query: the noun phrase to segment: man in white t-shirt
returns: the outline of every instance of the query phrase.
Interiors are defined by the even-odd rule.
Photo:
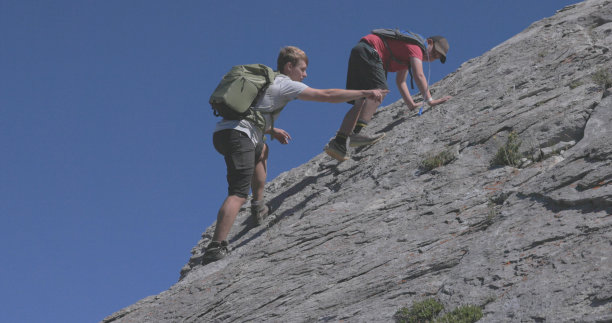
[[[203,260],[203,265],[223,258],[229,252],[227,237],[242,205],[246,202],[249,192],[252,186],[251,216],[255,224],[259,225],[268,213],[268,208],[264,203],[263,194],[267,171],[268,146],[264,143],[263,134],[269,134],[283,144],[288,144],[291,137],[285,130],[273,127],[274,121],[287,103],[296,99],[321,102],[340,103],[365,98],[380,102],[388,90],[370,90],[318,89],[311,88],[301,82],[307,75],[308,58],[304,52],[297,47],[289,46],[280,50],[277,62],[277,66],[281,74],[277,76],[253,108],[262,114],[266,124],[261,129],[249,118],[238,120],[222,120],[218,122],[213,135],[213,143],[217,151],[224,156],[227,168],[228,195],[219,211],[212,241],[206,248]]]

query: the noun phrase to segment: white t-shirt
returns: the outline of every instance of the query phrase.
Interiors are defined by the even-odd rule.
[[[262,113],[266,121],[266,131],[270,128],[273,122],[277,119],[281,109],[289,102],[296,99],[301,92],[309,86],[301,82],[294,81],[284,74],[279,74],[253,108]],[[227,129],[235,129],[248,135],[255,145],[262,141],[263,137],[263,133],[247,120],[229,120],[223,119],[217,123],[214,132]]]

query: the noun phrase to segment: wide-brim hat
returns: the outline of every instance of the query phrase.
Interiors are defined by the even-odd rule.
[[[445,37],[439,36],[432,36],[429,38],[433,41],[434,45],[434,50],[435,50],[441,55],[440,59],[441,63],[445,63],[448,50],[449,50],[449,46],[448,42]]]

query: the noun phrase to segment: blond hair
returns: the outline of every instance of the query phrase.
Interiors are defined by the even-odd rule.
[[[289,62],[294,65],[297,65],[298,61],[303,60],[308,66],[308,57],[304,51],[294,46],[287,46],[281,49],[277,61],[277,70],[282,73],[285,65]]]

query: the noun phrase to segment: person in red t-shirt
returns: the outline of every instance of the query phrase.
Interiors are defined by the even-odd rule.
[[[387,80],[387,72],[396,72],[396,84],[406,105],[411,111],[417,108],[422,104],[415,103],[410,94],[406,81],[410,68],[418,88],[424,99],[431,107],[447,101],[452,97],[448,96],[434,100],[428,88],[428,83],[423,70],[422,61],[431,62],[438,59],[444,64],[449,47],[448,41],[443,36],[432,36],[427,39],[427,48],[424,52],[419,46],[399,40],[387,38],[383,40],[379,35],[370,34],[363,37],[357,45],[353,47],[349,60],[346,89],[388,89]],[[354,147],[373,144],[384,137],[384,133],[370,137],[358,133],[371,119],[379,103],[372,100],[361,99],[349,102],[354,105],[347,113],[335,138],[330,141],[324,149],[327,154],[341,162],[350,158],[347,153],[346,142],[349,138],[350,146]]]

